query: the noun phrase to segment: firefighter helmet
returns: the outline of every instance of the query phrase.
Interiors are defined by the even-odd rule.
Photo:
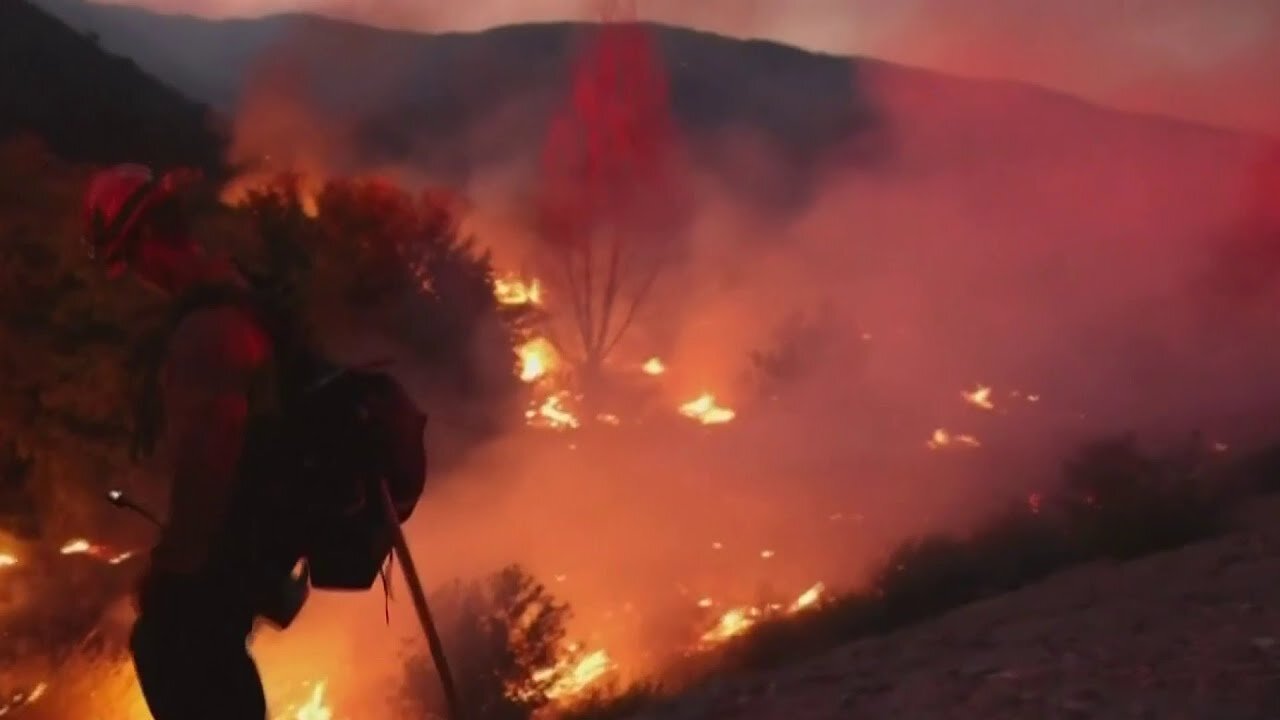
[[[159,177],[148,167],[137,164],[121,164],[98,172],[91,178],[85,195],[83,212],[84,240],[93,259],[101,261],[112,275],[120,274],[134,248],[141,222],[161,203],[173,197],[190,185],[199,175],[194,171],[183,169],[171,171]]]

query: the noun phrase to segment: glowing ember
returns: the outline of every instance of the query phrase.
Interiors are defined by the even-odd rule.
[[[577,418],[563,406],[563,402],[568,393],[561,392],[549,396],[539,405],[526,411],[526,418],[531,425],[555,429],[578,428],[580,424]]]
[[[26,699],[26,703],[32,703],[38,701],[45,693],[48,687],[47,683],[41,682],[34,687],[28,695]]]
[[[542,670],[534,675],[535,680],[544,680],[558,672],[563,673],[546,692],[548,698],[556,699],[574,695],[582,691],[600,678],[614,666],[613,661],[605,650],[601,649],[587,655],[568,668],[560,667]]]
[[[620,418],[616,415],[608,413],[601,413],[596,416],[597,421],[608,425],[617,426],[621,423]]]
[[[683,415],[706,425],[727,423],[735,418],[736,414],[733,410],[717,406],[714,396],[709,393],[705,393],[698,398],[680,406],[679,412]]]
[[[721,616],[716,625],[701,636],[702,643],[718,643],[742,634],[756,623],[751,616],[754,608],[738,607],[728,611]]]
[[[971,435],[963,434],[952,434],[945,429],[939,428],[934,431],[931,438],[926,444],[929,449],[936,450],[955,445],[973,447],[980,447],[981,443],[976,438]]]
[[[0,705],[0,716],[7,716],[11,710],[16,710],[26,705],[29,705],[37,701],[44,695],[48,688],[47,682],[41,682],[36,685],[28,692],[20,692],[12,696],[8,702]]]
[[[517,277],[509,275],[504,278],[494,278],[494,295],[498,302],[505,305],[542,305],[542,290],[540,282],[536,279],[526,282]]]
[[[81,554],[91,554],[95,547],[84,538],[70,540],[60,548],[60,553],[64,555]]]
[[[992,390],[990,387],[979,385],[975,390],[963,392],[962,397],[969,403],[975,406],[987,410],[991,410],[995,408],[990,398]]]
[[[663,362],[657,357],[652,357],[643,364],[642,369],[644,373],[653,376],[658,376],[663,374],[666,372],[666,368]]]
[[[795,614],[815,607],[824,596],[826,589],[824,583],[818,582],[800,595],[788,607],[776,602],[760,607],[744,605],[732,608],[720,615],[715,625],[701,636],[699,644],[705,649],[743,634],[755,626],[760,619]],[[711,608],[713,604],[710,598],[703,598],[697,605],[703,608]]]
[[[1030,394],[1026,396],[1027,400],[1032,403],[1036,403],[1040,401],[1040,396],[1036,394]]]
[[[798,612],[814,605],[821,599],[826,587],[822,582],[819,582],[804,592],[789,608],[789,612]]]
[[[276,720],[333,720],[334,714],[332,709],[325,700],[326,682],[321,680],[313,685],[307,701],[300,706],[291,706],[284,714],[276,716]]]
[[[1221,442],[1215,442],[1212,446],[1213,451],[1221,453],[1222,452],[1226,452],[1229,448],[1228,444]]]
[[[760,557],[764,559],[772,559],[775,555],[774,551],[766,549],[761,551]]]
[[[93,543],[83,538],[77,538],[69,541],[60,548],[60,554],[65,556],[86,555],[113,565],[117,565],[122,563],[135,555],[135,551],[127,551],[121,552],[105,546]],[[0,560],[0,565],[5,564]]]
[[[18,564],[18,560],[16,556],[6,553],[0,553],[0,568],[14,566]]]
[[[1033,514],[1040,514],[1043,499],[1041,493],[1034,492],[1029,495],[1027,500],[1029,509]]]
[[[520,360],[520,379],[525,382],[533,382],[545,376],[558,365],[558,356],[553,345],[547,339],[539,337],[529,341],[519,347],[517,353]]]
[[[324,701],[325,684],[321,682],[314,687],[311,696],[306,704],[298,710],[295,716],[295,720],[332,720],[333,712],[328,708]]]

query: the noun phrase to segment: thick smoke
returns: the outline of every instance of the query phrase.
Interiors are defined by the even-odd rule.
[[[1255,217],[1263,142],[1157,119],[1124,115],[1011,84],[950,81],[890,67],[864,67],[852,75],[882,121],[872,141],[881,147],[875,163],[830,161],[814,168],[817,190],[802,208],[745,201],[724,177],[704,166],[690,169],[697,199],[683,260],[662,279],[657,295],[614,360],[621,373],[657,354],[670,371],[651,382],[645,405],[610,408],[624,423],[555,435],[518,427],[447,474],[435,477],[409,529],[423,571],[432,582],[484,574],[512,562],[524,563],[576,608],[575,633],[606,649],[630,672],[651,671],[675,642],[697,637],[685,623],[699,598],[751,602],[764,586],[791,597],[818,580],[851,588],[895,542],[922,531],[960,528],[1003,504],[1054,481],[1058,461],[1076,442],[1131,429],[1158,443],[1196,429],[1234,449],[1275,435],[1279,394],[1275,284],[1241,294],[1219,278],[1232,243],[1264,232]],[[538,252],[526,209],[534,172],[528,158],[495,159],[458,180],[352,152],[341,119],[268,85],[247,96],[238,127],[238,161],[263,153],[274,118],[287,117],[289,162],[312,173],[390,172],[404,182],[460,181],[474,208],[469,224],[503,267],[515,269]],[[296,630],[258,643],[269,681],[282,684],[331,675],[340,702],[375,706],[400,667],[400,643],[416,631],[407,600],[398,596],[386,630],[380,594],[317,596]],[[749,132],[734,130],[717,139],[758,176],[788,176],[787,155]],[[675,407],[705,391],[739,413],[728,425],[704,428],[675,417]],[[794,350],[793,371],[764,384],[750,353]],[[487,157],[509,121],[500,118],[449,152]],[[939,428],[980,443],[927,447]],[[989,386],[989,410],[964,399],[963,394]],[[811,332],[787,336],[788,320]]]

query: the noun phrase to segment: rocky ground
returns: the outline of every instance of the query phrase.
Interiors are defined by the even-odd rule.
[[[1098,563],[1075,568],[1029,588],[968,606],[928,622],[881,637],[864,640],[786,668],[725,678],[694,691],[667,707],[642,713],[636,720],[753,719],[799,720],[837,718],[950,720],[1150,718],[1154,720],[1280,720],[1280,501],[1272,499],[1253,504],[1240,518],[1240,530],[1222,538],[1122,564]]]

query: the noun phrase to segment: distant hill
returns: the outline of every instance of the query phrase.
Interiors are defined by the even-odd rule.
[[[257,19],[214,21],[73,0],[35,0],[79,30],[98,32],[106,49],[127,54],[161,79],[226,113],[266,96],[298,101],[326,126],[325,143],[342,145],[346,159],[363,166],[407,165],[461,179],[491,163],[525,159],[540,145],[551,108],[564,96],[568,65],[589,26],[567,22],[515,26],[474,33],[428,34],[387,30],[308,15],[280,15]],[[1174,144],[1232,146],[1231,134],[1161,118],[1133,115],[1094,106],[1059,93],[1020,84],[966,80],[868,59],[821,55],[770,42],[740,40],[681,28],[654,27],[669,74],[675,115],[701,164],[760,198],[810,185],[821,168],[878,162],[913,141],[888,117],[900,111],[897,102],[930,103],[944,125],[957,112],[963,115],[945,155],[1007,159],[1013,143],[1027,142],[1040,154],[1052,143],[1069,156],[1077,151],[1029,124],[1011,137],[1002,121],[1009,111],[1048,119],[1048,126],[1089,125],[1098,148],[1123,155],[1129,135],[1159,136]],[[770,177],[742,165],[740,147],[726,145],[726,136],[740,140],[772,160]]]
[[[164,165],[183,163],[214,169],[221,164],[225,145],[208,109],[147,75],[133,60],[107,53],[90,37],[79,33],[25,0],[6,0],[0,4],[0,139],[20,134],[36,134],[55,152],[68,160],[101,163],[134,160]]]
[[[99,33],[105,48],[128,54],[160,78],[229,113],[269,77],[285,78],[275,84],[284,94],[302,97],[329,122],[340,124],[364,161],[373,164],[413,162],[433,171],[461,175],[494,160],[518,156],[539,145],[550,109],[563,95],[569,65],[589,25],[560,23],[503,27],[484,32],[431,35],[385,30],[308,15],[284,15],[252,20],[212,21],[67,0],[38,0],[42,5],[78,29]],[[711,157],[718,151],[702,140],[731,127],[762,134],[796,165],[808,167],[852,135],[875,125],[874,108],[859,94],[854,75],[858,67],[844,58],[818,55],[770,42],[749,42],[678,28],[658,27],[658,43],[669,70],[674,112],[696,151]]]

